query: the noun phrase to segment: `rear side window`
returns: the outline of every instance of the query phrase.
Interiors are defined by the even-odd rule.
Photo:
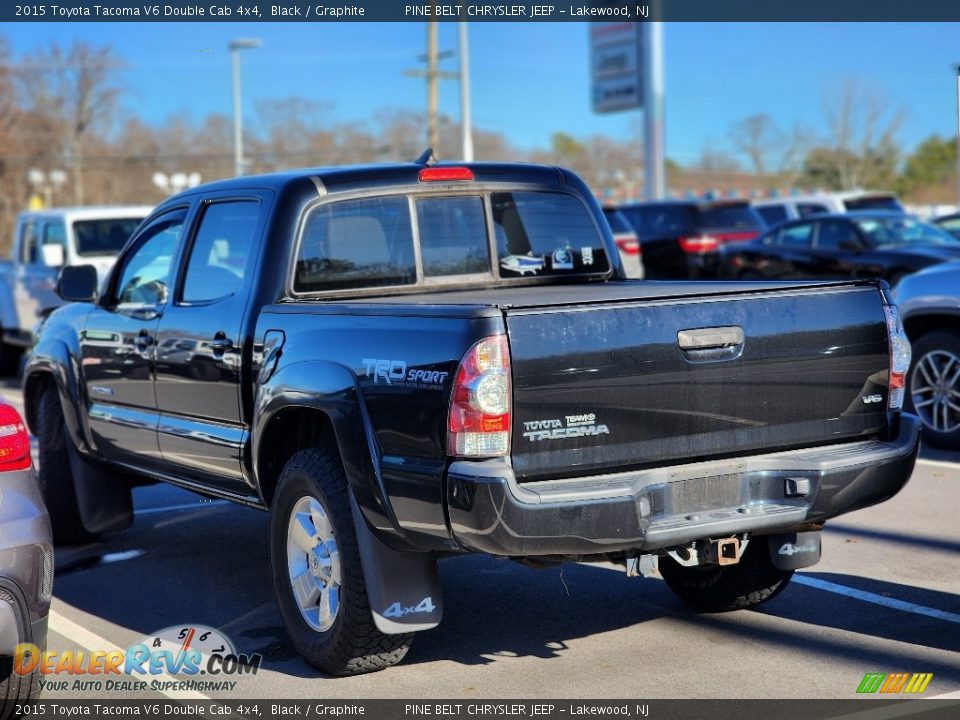
[[[470,197],[426,198],[419,199],[416,204],[422,263],[424,277],[436,277],[486,273],[491,271],[482,197]]]
[[[889,210],[899,212],[904,212],[904,208],[895,197],[887,196],[868,196],[870,197],[854,198],[845,200],[844,204],[847,210],[857,210],[876,209]]]
[[[775,225],[788,219],[786,208],[781,205],[769,205],[755,208],[756,212],[765,220],[768,225]]]
[[[490,196],[501,276],[510,277],[592,273],[605,273],[610,269],[601,237],[591,215],[582,202],[572,196],[559,193],[535,192],[499,192]]]
[[[662,206],[650,206],[638,208],[635,213],[642,219],[643,224],[651,236],[677,236],[695,233],[693,212],[693,208],[685,205],[664,205]]]
[[[77,253],[81,256],[117,256],[143,219],[141,216],[132,218],[123,218],[84,220],[74,221],[73,226]]]
[[[724,204],[720,205],[708,206],[698,208],[698,217],[700,228],[754,228],[763,227],[764,223],[762,219],[753,208],[745,204]]]
[[[412,230],[407,197],[398,196],[337,202],[317,206],[308,214],[304,227],[295,270],[294,291],[306,293],[329,290],[407,285],[416,281]]]
[[[232,201],[210,204],[205,210],[196,234],[187,268],[182,295],[183,302],[208,302],[231,296],[241,287],[259,214],[259,204],[254,201]]]

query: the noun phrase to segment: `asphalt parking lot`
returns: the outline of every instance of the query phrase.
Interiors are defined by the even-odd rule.
[[[440,628],[420,634],[402,665],[374,675],[342,679],[325,678],[300,660],[286,639],[269,576],[268,515],[163,485],[137,489],[135,525],[89,545],[58,549],[48,648],[56,651],[122,649],[168,626],[198,623],[221,629],[243,653],[260,653],[264,659],[259,674],[240,678],[232,693],[207,693],[212,698],[627,698],[852,698],[866,672],[934,673],[924,697],[960,696],[960,455],[925,449],[910,484],[892,501],[837,519],[825,531],[821,564],[798,573],[785,592],[757,610],[717,615],[699,614],[685,607],[659,579],[634,579],[612,566],[565,565],[562,569],[532,570],[511,562],[475,556],[442,561],[445,618]],[[17,385],[0,387],[0,395],[18,407],[23,405]],[[83,692],[46,689],[45,698],[77,699]],[[151,697],[151,693],[120,693],[114,697]]]

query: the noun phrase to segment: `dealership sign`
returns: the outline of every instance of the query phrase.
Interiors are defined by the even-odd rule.
[[[602,22],[589,25],[591,56],[592,101],[594,112],[605,113],[643,107],[644,79],[643,24],[631,22]]]

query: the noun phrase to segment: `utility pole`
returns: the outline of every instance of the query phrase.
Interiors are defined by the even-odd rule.
[[[460,77],[459,73],[438,70],[439,61],[453,56],[453,51],[438,51],[438,37],[437,30],[438,26],[436,22],[427,22],[427,55],[421,55],[419,59],[426,62],[426,68],[422,70],[408,70],[403,73],[407,76],[425,78],[427,89],[427,146],[433,148],[435,157],[439,155],[438,79],[456,79]],[[435,7],[435,1],[431,6]]]
[[[459,74],[461,109],[461,123],[462,159],[466,162],[473,162],[474,156],[470,102],[469,65],[469,60],[467,30],[467,22],[458,22],[459,30],[459,41],[458,45],[459,55]]]
[[[644,86],[645,155],[644,159],[645,173],[645,193],[648,200],[662,199],[665,195],[664,144],[664,120],[663,55],[662,22],[650,22],[643,25],[646,76]]]

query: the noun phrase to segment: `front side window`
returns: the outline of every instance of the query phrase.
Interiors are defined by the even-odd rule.
[[[187,303],[208,302],[232,296],[241,288],[259,215],[259,204],[255,201],[231,201],[211,204],[205,209],[191,250],[182,292],[182,301]]]
[[[336,202],[318,206],[311,210],[305,222],[295,269],[294,290],[303,293],[370,287],[412,285],[416,279],[411,222],[407,197],[398,196]]]
[[[847,249],[861,245],[855,229],[848,223],[840,220],[822,221],[818,230],[816,243],[818,248],[832,250]]]
[[[536,192],[499,192],[490,195],[500,270],[503,277],[512,277],[594,273],[605,273],[610,269],[605,248],[594,221],[584,205],[576,197],[558,193]]]
[[[141,235],[137,242],[137,249],[127,259],[121,271],[116,287],[115,299],[118,305],[159,305],[166,302],[168,295],[172,265],[179,241],[183,224],[183,217],[181,213],[176,213],[153,224]]]
[[[788,247],[810,247],[812,238],[812,224],[808,223],[803,223],[786,227],[780,231],[777,244]]]

